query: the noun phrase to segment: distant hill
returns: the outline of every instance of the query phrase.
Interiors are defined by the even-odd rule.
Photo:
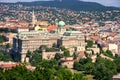
[[[78,0],[61,0],[63,1],[57,0],[53,0],[55,1],[42,1],[28,2],[19,2],[15,4],[21,4],[31,6],[35,5],[39,5],[49,7],[53,7],[62,8],[78,11],[82,11],[80,10],[87,11],[104,11],[109,10],[118,9],[120,8],[111,7],[107,7],[97,3],[93,2],[85,2]]]

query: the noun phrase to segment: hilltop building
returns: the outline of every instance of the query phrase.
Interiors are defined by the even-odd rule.
[[[65,48],[74,48],[74,51],[77,46],[78,46],[84,49],[83,50],[84,52],[85,45],[85,41],[84,36],[81,32],[77,31],[66,31],[65,24],[65,22],[63,21],[59,21],[57,26],[49,26],[49,28],[48,29],[39,25],[35,26],[34,29],[35,30],[23,30],[22,32],[22,30],[18,32],[18,33],[15,37],[14,35],[13,42],[13,49],[16,53],[17,52],[21,54],[21,61],[24,62],[26,57],[26,53],[29,51],[33,52],[34,51],[40,47],[42,45],[46,45],[48,47],[52,47],[53,44],[57,44],[59,46],[65,46]],[[52,30],[55,33],[51,33]],[[48,53],[51,55],[52,55],[52,53]],[[55,54],[53,54],[53,57],[51,58],[53,58]],[[70,53],[73,54],[73,51]],[[45,58],[46,60],[47,58],[47,57]],[[34,12],[32,13],[34,14]],[[34,15],[33,16],[34,19]],[[44,57],[45,57],[44,55],[43,59]],[[34,23],[34,20],[33,21]]]
[[[18,33],[16,37],[14,37],[13,42],[13,50],[17,52],[21,53],[21,57],[23,60],[21,61],[24,61],[24,59],[26,56],[26,54],[28,50],[32,52],[37,49],[42,45],[45,45],[49,47],[53,47],[52,46],[54,43],[57,44],[58,35],[54,34],[51,34],[46,31],[27,31],[29,32],[24,32]]]
[[[60,37],[59,42],[58,44],[64,46],[66,48],[74,47],[79,46],[83,44],[85,45],[85,40],[84,36],[81,32],[77,31],[67,31],[62,35],[64,36]]]

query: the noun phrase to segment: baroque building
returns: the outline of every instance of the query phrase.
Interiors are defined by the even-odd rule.
[[[39,48],[41,45],[45,45],[49,47],[52,47],[53,44],[57,44],[58,35],[56,34],[51,34],[46,31],[47,32],[43,31],[29,31],[27,32],[23,32],[16,34],[18,35],[14,37],[13,40],[13,49],[16,53],[17,52],[21,54],[21,59],[23,60],[21,60],[23,63],[25,56],[26,58],[26,55],[27,51],[31,51],[32,52]]]
[[[24,62],[26,57],[26,53],[29,51],[33,52],[34,51],[40,47],[41,45],[45,45],[49,47],[51,47],[54,45],[52,44],[57,44],[59,46],[66,46],[64,47],[70,49],[71,47],[74,48],[79,46],[79,47],[81,46],[84,50],[85,46],[85,41],[84,36],[81,32],[77,31],[66,31],[65,24],[63,21],[59,21],[61,22],[58,22],[58,26],[56,30],[53,31],[56,33],[51,33],[47,31],[47,29],[39,27],[41,26],[36,26],[33,31],[27,30],[29,31],[24,31],[18,32],[18,33],[15,37],[14,35],[13,42],[13,50],[21,55],[21,61]]]
[[[59,43],[57,44],[64,46],[65,48],[69,48],[78,46],[83,45],[85,46],[85,40],[84,36],[81,32],[77,31],[66,31],[63,35],[59,40]]]

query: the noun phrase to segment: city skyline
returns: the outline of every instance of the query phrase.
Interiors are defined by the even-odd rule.
[[[120,3],[119,5],[120,1],[120,0],[80,0],[83,1],[92,2],[96,2],[106,6],[111,6],[120,7]],[[0,2],[25,2],[38,1],[50,1],[48,0],[26,0],[28,1],[24,0],[8,0],[10,1],[6,0],[1,0]]]

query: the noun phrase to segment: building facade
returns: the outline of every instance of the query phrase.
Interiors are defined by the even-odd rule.
[[[82,46],[83,51],[84,51],[85,45],[85,41],[84,37],[81,32],[77,31],[67,31],[62,35],[58,33],[50,33],[47,31],[43,31],[39,30],[41,31],[37,30],[39,31],[27,31],[19,32],[13,39],[13,49],[16,53],[17,52],[21,54],[21,61],[24,62],[26,57],[26,53],[29,51],[33,52],[34,51],[40,47],[42,45],[46,45],[47,47],[51,47],[54,45],[52,44],[57,44],[59,46],[65,46],[65,48],[71,48],[71,47],[75,48],[77,46]]]
[[[83,34],[81,32],[77,31],[66,31],[63,35],[59,40],[59,43],[57,44],[64,46],[66,48],[74,47],[79,46],[81,46],[81,44],[85,43],[85,39]]]
[[[65,52],[61,51],[51,52],[46,52],[44,49],[42,52],[42,59],[45,60],[49,60],[54,59],[54,58],[56,54],[56,53],[63,54]]]
[[[61,58],[60,62],[61,64],[61,66],[69,68],[73,68],[74,62],[73,57],[68,57],[66,58]]]
[[[23,62],[24,60],[24,59],[26,56],[27,51],[31,51],[32,52],[39,48],[41,45],[45,45],[49,47],[52,47],[53,44],[57,44],[57,42],[58,36],[55,34],[51,34],[47,32],[41,31],[29,31],[27,32],[23,32],[16,34],[18,35],[14,37],[13,42],[13,49],[16,53],[17,52],[21,53],[21,58]]]

